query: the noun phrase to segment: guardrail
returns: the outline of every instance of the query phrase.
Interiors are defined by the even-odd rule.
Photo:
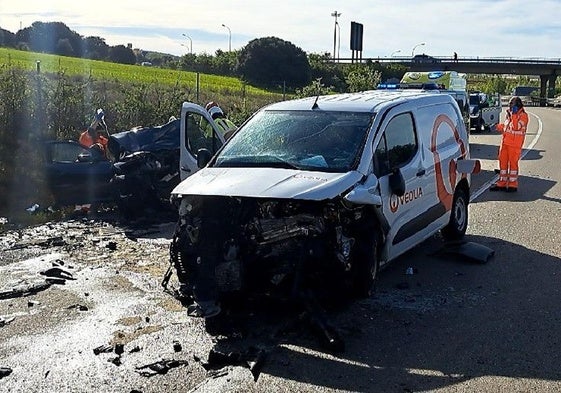
[[[527,58],[501,57],[460,57],[456,60],[450,56],[432,56],[421,59],[417,59],[407,56],[409,57],[372,57],[359,59],[347,58],[338,58],[331,60],[334,62],[346,63],[355,62],[376,62],[399,63],[416,63],[427,64],[444,62],[451,63],[492,63],[515,64],[530,64],[553,65],[561,65],[561,58],[541,58],[543,57]]]

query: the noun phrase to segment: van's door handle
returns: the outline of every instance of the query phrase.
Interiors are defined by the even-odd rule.
[[[420,170],[416,173],[417,178],[418,177],[425,175],[426,172],[425,169],[422,169]]]
[[[186,172],[190,172],[192,171],[188,168],[184,166],[181,166],[181,170]]]

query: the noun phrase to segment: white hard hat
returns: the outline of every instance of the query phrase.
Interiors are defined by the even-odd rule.
[[[219,106],[212,106],[208,111],[211,116],[213,119],[220,116],[224,116],[224,114],[222,110]]]

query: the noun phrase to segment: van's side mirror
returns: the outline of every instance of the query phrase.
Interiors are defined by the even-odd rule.
[[[392,173],[389,177],[389,185],[392,192],[394,194],[398,196],[403,196],[405,193],[405,181],[401,172],[399,169],[394,169]]]
[[[210,161],[212,157],[212,153],[207,149],[206,148],[202,148],[197,151],[197,164],[198,168],[202,168],[206,166]]]

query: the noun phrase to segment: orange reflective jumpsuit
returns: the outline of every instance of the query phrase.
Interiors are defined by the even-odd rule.
[[[79,143],[84,146],[89,147],[90,147],[97,144],[105,155],[106,151],[108,140],[107,138],[101,135],[99,135],[96,131],[96,136],[95,140],[89,133],[87,129],[86,131],[82,132],[79,138]]]
[[[515,191],[518,187],[518,180],[519,168],[518,163],[521,153],[529,120],[528,114],[525,112],[524,108],[520,108],[516,113],[510,113],[503,123],[497,125],[497,130],[502,133],[502,141],[499,153],[499,165],[500,169],[499,180],[496,184],[497,187],[506,187]]]

